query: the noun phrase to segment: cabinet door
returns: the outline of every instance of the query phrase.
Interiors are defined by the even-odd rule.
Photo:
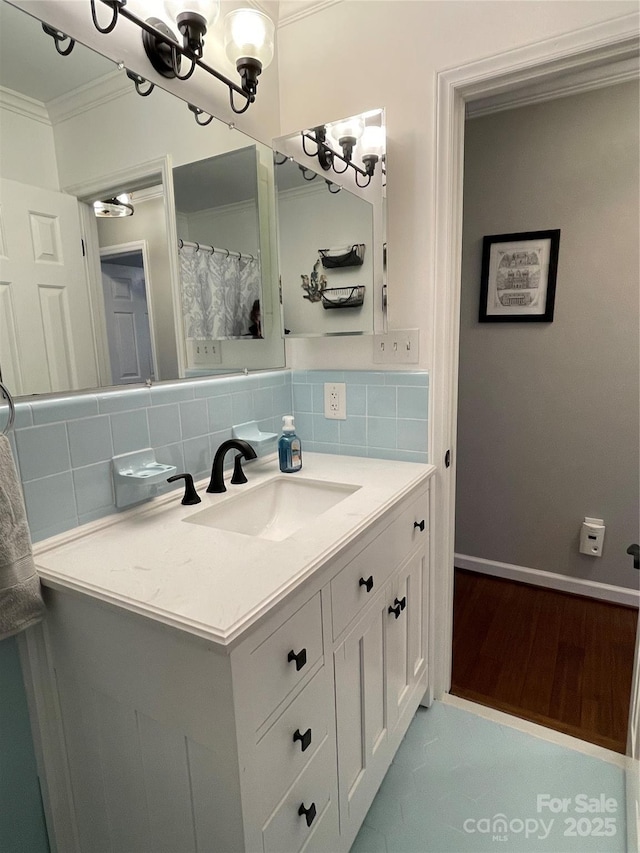
[[[400,568],[393,582],[393,590],[387,607],[386,640],[386,677],[388,724],[390,733],[396,728],[413,694],[413,689],[423,672],[426,664],[425,606],[424,595],[427,579],[427,548],[425,546],[414,552]]]
[[[359,827],[374,796],[388,762],[387,749],[388,734],[383,663],[387,615],[387,602],[392,589],[390,583],[372,609],[358,623],[334,654],[335,665],[339,795],[341,836],[349,835]]]

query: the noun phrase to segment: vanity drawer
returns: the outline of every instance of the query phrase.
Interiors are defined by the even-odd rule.
[[[315,849],[314,838],[319,831],[325,839],[323,823],[336,819],[337,798],[336,791],[336,773],[333,759],[334,751],[330,742],[326,740],[300,776],[296,779],[263,828],[263,839],[264,853],[297,853],[303,849],[308,850]],[[333,831],[334,843],[337,839],[337,831]],[[307,813],[299,814],[302,807]]]
[[[327,738],[331,716],[331,703],[333,699],[333,692],[328,680],[327,668],[323,666],[260,740],[256,747],[256,770],[257,778],[268,780],[268,784],[262,786],[262,803],[261,816],[264,817],[270,813],[282,795],[310,761]]]
[[[322,622],[320,593],[317,593],[303,606],[251,653],[251,670],[255,687],[254,722],[257,729],[275,709],[307,675],[323,654]]]
[[[395,520],[372,542],[359,553],[331,582],[332,624],[334,640],[351,623],[356,615],[385,583],[392,573],[417,543],[428,535],[429,497],[426,491],[410,502]]]

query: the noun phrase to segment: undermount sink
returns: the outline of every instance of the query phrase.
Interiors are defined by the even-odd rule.
[[[184,519],[186,522],[276,541],[283,540],[304,526],[317,520],[320,515],[359,489],[354,485],[303,479],[293,479],[289,476],[275,478],[244,493],[235,495],[220,503],[200,511]]]

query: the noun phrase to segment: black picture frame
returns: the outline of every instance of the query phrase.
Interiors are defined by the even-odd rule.
[[[560,229],[547,230],[485,236],[483,242],[479,322],[553,322],[560,237]]]

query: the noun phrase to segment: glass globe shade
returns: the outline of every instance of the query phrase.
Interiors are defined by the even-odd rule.
[[[341,121],[335,123],[329,126],[329,131],[332,137],[340,144],[343,139],[355,140],[356,141],[362,136],[364,129],[364,122],[360,116],[354,116],[354,117]]]
[[[383,128],[379,126],[367,126],[364,130],[360,143],[360,149],[362,156],[368,155],[380,157],[384,153],[385,141],[385,132]]]
[[[164,5],[167,14],[171,21],[175,22],[179,15],[185,13],[198,15],[202,17],[206,22],[207,29],[215,23],[218,17],[220,8],[220,0],[165,0]]]
[[[273,59],[274,51],[274,24],[268,16],[254,9],[238,9],[229,13],[225,18],[224,31],[224,45],[227,56],[235,65],[239,59],[246,57],[257,60],[264,70]]]

